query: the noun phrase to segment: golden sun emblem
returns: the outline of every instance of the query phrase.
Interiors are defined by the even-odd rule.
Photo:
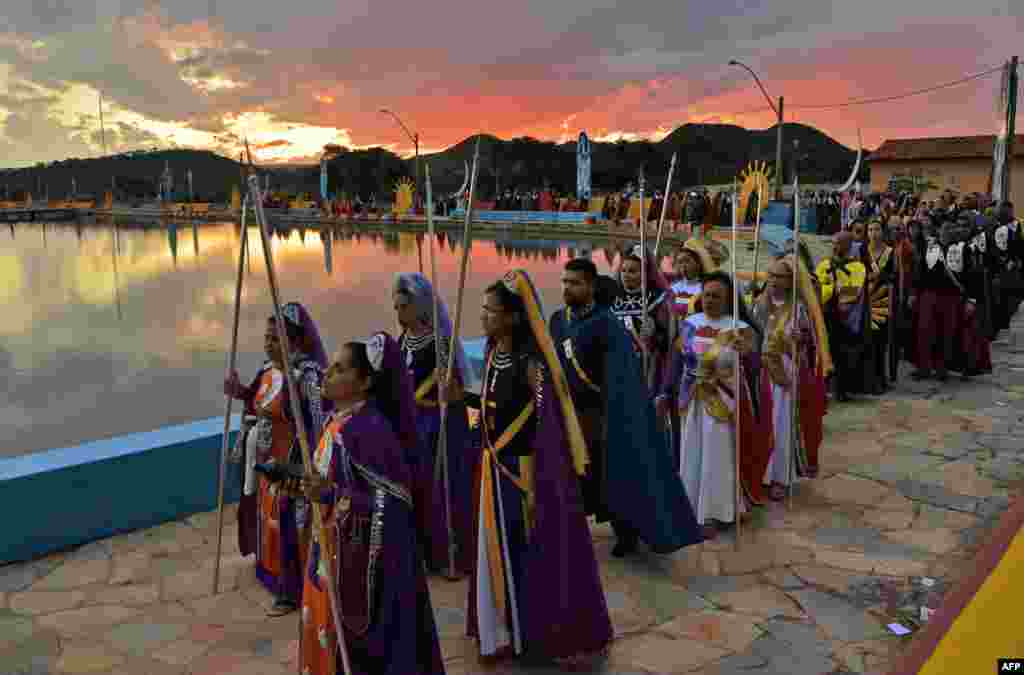
[[[741,173],[738,179],[739,185],[739,221],[744,222],[752,194],[756,192],[759,206],[763,209],[765,202],[771,198],[770,186],[772,179],[772,170],[765,161],[753,161]],[[756,218],[756,211],[751,214],[751,219]]]
[[[413,208],[415,189],[415,184],[409,177],[404,177],[396,183],[394,190],[394,201],[393,212],[400,215],[408,213]]]

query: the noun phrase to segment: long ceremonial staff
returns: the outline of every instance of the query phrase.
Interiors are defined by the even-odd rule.
[[[886,354],[890,379],[894,382],[898,381],[898,375],[899,365],[896,348],[896,325],[897,318],[902,309],[900,302],[901,292],[897,289],[903,284],[900,275],[903,267],[898,243],[893,249],[894,264],[896,269],[889,291],[889,313],[887,331],[888,340]]]
[[[228,394],[225,409],[221,453],[218,477],[218,512],[216,552],[212,591],[213,595],[217,594],[222,547],[224,516],[224,489],[226,476],[230,422],[234,397]],[[248,195],[242,202],[241,227],[241,234],[235,295],[232,337],[227,369],[228,377],[235,370],[236,364],[238,334],[241,298],[245,266],[247,245],[246,213],[248,200]]]
[[[792,507],[792,497],[796,458],[798,450],[798,443],[801,436],[799,428],[800,382],[800,351],[798,347],[797,330],[797,304],[800,232],[800,197],[798,177],[794,177],[794,239],[792,269],[793,273],[792,288],[792,302],[791,319],[793,323],[794,339],[793,338],[791,361],[793,365],[793,375],[791,379],[792,395],[792,405],[790,417],[790,449],[787,473],[786,505],[787,509]]]
[[[267,223],[261,199],[257,176],[251,174],[248,179],[251,201],[253,202],[263,248],[274,309],[276,328],[285,366],[283,370],[289,394],[291,411],[295,424],[306,476],[310,478],[313,474],[310,449],[296,385],[292,372],[288,339],[284,324]],[[335,577],[333,573],[327,573],[326,578],[335,632],[345,675],[353,675],[342,623]],[[322,553],[328,561],[327,568],[331,570],[334,557],[329,537],[330,533],[323,521],[319,501],[313,498],[311,505],[314,518],[314,526],[319,531]]]
[[[441,382],[439,380],[439,402],[440,424],[437,455],[443,482],[444,492],[445,523],[448,540],[448,578],[455,580],[455,553],[457,545],[455,541],[452,520],[446,422],[447,418],[447,395],[442,396]],[[433,325],[435,346],[435,362],[439,368],[442,360],[442,349],[439,322],[439,310],[440,294],[435,255],[435,228],[433,216],[432,186],[431,182],[429,164],[424,164],[428,235],[428,255],[431,272]],[[453,351],[456,345],[452,344],[448,348]]]
[[[659,218],[654,253],[655,261],[659,260],[658,256],[663,230],[663,226],[669,202],[669,196],[677,159],[677,153],[673,153],[671,160],[662,206]]]
[[[890,334],[893,378],[894,382],[899,381],[901,356],[902,349],[900,344],[896,344],[896,340],[902,337],[903,331],[903,322],[905,317],[906,289],[907,280],[904,271],[904,264],[902,241],[895,247],[897,271],[895,277],[898,285],[896,299],[897,303],[894,308],[891,300],[890,305],[890,321],[899,320],[899,331],[895,331],[896,325]]]
[[[446,399],[455,363],[455,357],[459,340],[463,310],[463,303],[470,251],[472,244],[472,213],[479,162],[480,137],[478,134],[475,146],[473,164],[469,179],[469,190],[464,217],[463,245],[455,318],[448,353],[448,362],[439,384],[439,392],[444,391]],[[448,529],[449,545],[449,577],[454,579],[454,541],[452,535],[450,500],[447,468],[446,403],[441,403],[441,436],[444,440],[442,444],[444,451],[440,457],[444,474],[446,494],[446,525]],[[437,312],[436,297],[435,299],[435,316]],[[438,322],[435,318],[435,331]]]
[[[734,495],[735,525],[736,529],[735,546],[738,551],[740,547],[741,537],[741,525],[740,508],[742,496],[741,492],[740,459],[741,391],[741,358],[737,331],[739,307],[739,295],[737,279],[738,199],[737,187],[734,179],[732,198],[732,252],[731,256],[732,286],[732,328],[733,336],[736,341],[734,345],[735,362],[734,375],[734,398],[735,406],[734,421],[735,425],[734,442],[735,478]]]
[[[761,242],[760,235],[762,208],[764,199],[763,196],[766,191],[767,185],[761,181],[758,181],[757,191],[758,197],[758,204],[756,212],[755,229],[754,234],[755,242],[754,259],[753,280],[754,288],[756,288],[758,281],[759,259],[760,248]]]
[[[641,258],[641,330],[644,323],[647,319],[647,259],[646,236],[646,216],[644,205],[645,177],[641,166],[638,182],[639,186],[640,202],[639,215]],[[644,382],[650,387],[650,379],[648,369],[648,349],[641,338],[641,347]]]
[[[660,267],[659,249],[663,231],[663,226],[669,202],[669,196],[677,159],[677,153],[672,154],[666,186],[660,213],[658,223],[654,256],[655,263]],[[674,440],[672,436],[671,414],[666,419],[666,432],[669,450],[673,450]],[[646,292],[642,294],[646,303]],[[670,345],[672,342],[672,335],[670,331]],[[646,261],[644,261],[644,269],[646,266]]]

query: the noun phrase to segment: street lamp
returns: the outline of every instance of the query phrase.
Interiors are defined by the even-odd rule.
[[[776,106],[762,84],[756,73],[748,66],[734,59],[729,61],[728,65],[742,67],[752,76],[771,108],[777,114],[777,137],[776,158],[775,187],[776,197],[781,196],[782,186],[782,158],[784,97],[780,96],[778,100],[778,105]]]
[[[419,151],[419,134],[411,132],[397,115],[388,108],[382,108],[378,111],[383,114],[391,115],[414,144],[415,160],[415,184],[416,196],[417,202],[420,198],[420,174]]]

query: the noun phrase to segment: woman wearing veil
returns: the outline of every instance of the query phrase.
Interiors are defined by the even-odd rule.
[[[268,319],[264,339],[267,359],[248,387],[240,385],[237,372],[232,372],[224,385],[225,394],[243,401],[245,406],[234,457],[243,463],[243,488],[238,509],[240,551],[242,555],[256,554],[256,576],[276,598],[268,615],[280,616],[295,610],[301,598],[302,573],[309,533],[309,507],[302,495],[255,474],[256,463],[303,463],[283,368],[283,356],[274,317]],[[327,358],[317,327],[308,312],[300,303],[292,302],[282,306],[292,371],[297,387],[309,448],[319,437],[325,415],[330,411],[330,404],[321,399],[321,386]]]
[[[703,240],[696,238],[689,238],[676,252],[673,259],[674,274],[665,276],[669,283],[670,297],[669,309],[672,317],[677,325],[688,316],[699,311],[703,276],[709,274],[718,268]]]
[[[769,268],[768,285],[754,307],[754,320],[765,329],[761,347],[760,400],[761,415],[771,422],[773,447],[762,485],[769,487],[769,496],[776,501],[783,499],[793,478],[816,476],[818,471],[818,453],[823,437],[823,421],[827,400],[825,380],[833,369],[824,317],[809,271],[801,259],[790,255],[775,261]],[[797,305],[793,304],[793,264],[797,265]],[[799,350],[799,372],[793,360],[794,347]],[[793,421],[797,423],[797,432],[793,433]]]
[[[448,485],[446,487],[439,468],[440,397],[439,386],[448,363],[453,327],[445,303],[436,295],[430,281],[418,273],[397,274],[393,287],[394,307],[403,332],[399,339],[403,361],[410,374],[415,393],[417,429],[419,442],[414,453],[414,491],[420,536],[428,569],[438,571],[448,567],[448,537],[446,504],[451,503],[451,524],[456,546],[456,570],[467,575],[472,571],[473,551],[469,545],[475,452],[469,449],[469,422],[463,395],[471,376],[461,344],[456,345],[455,367],[447,397],[446,436]],[[438,327],[434,327],[434,301],[437,301]],[[441,363],[436,363],[439,350]]]
[[[701,300],[703,311],[687,318],[683,323],[681,349],[674,351],[672,365],[659,398],[671,396],[674,383],[679,414],[685,421],[682,426],[680,474],[698,522],[703,525],[705,538],[714,538],[718,528],[734,524],[737,517],[763,501],[761,486],[770,454],[765,424],[756,417],[749,380],[750,358],[757,340],[757,327],[747,313],[743,301],[734,311],[732,278],[722,271],[705,276]],[[740,355],[740,391],[736,392],[736,353]],[[740,435],[739,466],[735,458],[737,431]],[[742,487],[740,504],[736,503],[736,480]]]
[[[648,355],[645,380],[653,396],[667,365],[667,358],[674,334],[670,317],[670,289],[651,252],[641,253],[641,247],[637,245],[630,248],[623,254],[616,277],[620,287],[611,307],[613,314],[623,322],[634,341],[634,348],[639,359],[645,351]],[[644,301],[642,285],[642,265],[647,266],[646,279],[646,316],[644,312]]]
[[[703,278],[718,268],[703,240],[691,236],[677,251],[673,259],[674,274],[668,276],[666,281],[670,282],[668,307],[671,319],[670,333],[673,337],[662,374],[662,379],[667,377],[672,353],[681,349],[680,336],[682,332],[682,324],[688,316],[701,312],[700,296],[703,288]],[[660,414],[670,421],[672,432],[672,449],[677,468],[680,454],[681,425],[685,420],[680,418],[674,406],[667,405],[667,400],[674,400],[676,383],[669,383],[670,396],[661,397]]]
[[[482,444],[474,569],[470,583],[467,610],[468,634],[478,639],[481,656],[487,661],[504,656],[527,654],[573,666],[601,655],[614,637],[579,487],[579,478],[586,471],[588,460],[582,433],[570,396],[565,375],[545,323],[539,298],[527,274],[517,269],[486,289],[481,320],[487,337],[484,380],[481,389],[480,431]]]
[[[334,675],[342,672],[327,578],[333,576],[338,594],[337,614],[341,620],[352,672],[359,675],[441,675],[445,672],[422,560],[417,543],[412,491],[413,478],[404,449],[418,443],[412,388],[398,344],[386,333],[377,333],[367,342],[349,342],[336,353],[324,377],[324,395],[335,403],[336,410],[327,420],[313,456],[313,476],[302,481],[307,498],[319,500],[328,540],[324,542],[315,531],[305,572],[300,649],[300,672],[311,675]]]

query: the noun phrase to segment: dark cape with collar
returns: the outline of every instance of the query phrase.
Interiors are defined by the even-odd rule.
[[[577,409],[596,408],[602,416],[597,439],[588,439],[592,475],[586,478],[597,486],[588,490],[600,504],[588,504],[588,511],[626,522],[638,531],[640,537],[657,553],[667,553],[702,541],[701,528],[697,523],[646,386],[642,379],[639,360],[635,357],[632,341],[622,324],[607,308],[598,306],[586,316],[567,321],[563,307],[550,318],[550,332],[570,386]],[[574,358],[567,355],[567,340]]]

